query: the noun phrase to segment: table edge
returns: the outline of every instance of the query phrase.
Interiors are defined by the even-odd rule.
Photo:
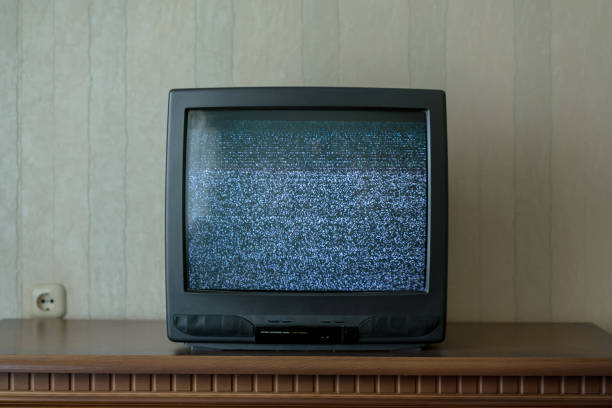
[[[361,375],[548,375],[608,376],[612,375],[612,358],[556,357],[388,357],[304,356],[215,356],[101,355],[0,355],[0,372],[114,373],[181,374],[309,374],[332,375],[350,374]]]

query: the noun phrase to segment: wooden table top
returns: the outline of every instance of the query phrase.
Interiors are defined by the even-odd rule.
[[[332,353],[216,352],[194,355],[182,344],[171,342],[166,338],[165,321],[101,320],[26,320],[13,319],[0,321],[0,371],[25,372],[52,372],[207,373],[249,374],[253,373],[342,374],[468,375],[584,375],[612,375],[612,336],[595,325],[586,323],[448,323],[446,341],[421,351],[415,350],[403,353]]]

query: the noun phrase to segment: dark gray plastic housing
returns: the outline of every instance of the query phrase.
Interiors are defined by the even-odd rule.
[[[268,87],[262,88],[171,89],[169,96],[166,174],[166,290],[167,332],[170,340],[226,349],[344,350],[390,349],[442,341],[445,334],[447,265],[447,160],[445,94],[439,90],[390,89],[377,88]],[[185,290],[184,211],[184,186],[186,121],[188,110],[205,108],[256,109],[384,109],[414,111],[421,110],[427,113],[429,173],[427,277],[428,292],[283,292],[211,291],[191,292]]]

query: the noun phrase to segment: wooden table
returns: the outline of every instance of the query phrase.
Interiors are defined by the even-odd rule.
[[[113,321],[3,320],[0,324],[0,405],[94,406],[107,405],[134,406],[272,405],[299,406],[318,404],[351,406],[612,406],[612,336],[592,324],[514,323],[449,323],[446,341],[423,351],[400,355],[387,353],[337,354],[216,353],[191,355],[183,345],[169,342],[165,334],[165,323],[160,321]]]

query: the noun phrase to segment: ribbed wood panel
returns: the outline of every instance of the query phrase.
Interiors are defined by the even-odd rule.
[[[0,373],[0,391],[5,391],[9,390],[9,374],[7,373]]]
[[[113,375],[113,381],[112,379],[113,387],[113,391],[130,391],[131,387],[131,384],[130,375],[124,374],[115,374],[117,375]]]
[[[61,373],[59,374],[54,374],[51,376],[52,380],[52,390],[55,391],[69,391],[70,389],[70,375],[68,374]]]
[[[93,377],[92,386],[92,390],[94,391],[101,392],[105,392],[110,391],[111,387],[110,375],[108,374],[95,374],[91,377]]]
[[[89,374],[73,374],[72,377],[72,390],[77,391],[90,391],[91,389],[90,376]]]
[[[171,375],[165,374],[158,375],[160,374],[154,376],[154,390],[157,392],[167,392],[171,391],[172,383]]]
[[[65,392],[131,392],[224,393],[315,394],[395,394],[440,395],[523,395],[527,396],[532,395],[612,395],[611,377],[595,376],[523,376],[436,376],[344,375],[337,376],[327,375],[243,375],[218,374],[214,375],[165,374],[101,374],[25,373],[0,373],[0,392]]]
[[[18,391],[25,391],[30,390],[30,375],[26,373],[16,373],[11,375],[11,390]]]
[[[48,391],[50,386],[50,375],[45,373],[34,373],[36,374],[32,374],[33,378],[33,389],[36,391]]]

